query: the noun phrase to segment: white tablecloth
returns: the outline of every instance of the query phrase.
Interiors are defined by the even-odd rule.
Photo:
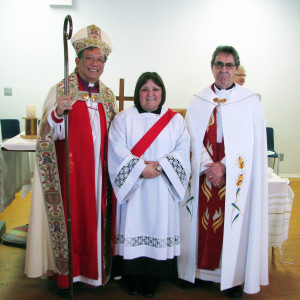
[[[281,178],[273,173],[268,180],[268,188],[269,218],[269,246],[274,248],[281,247],[282,243],[288,238],[289,225],[292,209],[294,194],[289,184],[289,180]]]
[[[21,137],[21,134],[25,134],[23,133],[20,134],[12,138],[8,139],[1,144],[1,148],[2,148],[9,151],[17,151],[34,152],[36,148],[36,145],[37,139],[25,139]]]
[[[32,168],[30,164],[30,159],[28,151],[35,151],[36,143],[36,139],[24,139],[17,135],[17,136],[7,140],[1,143],[0,160],[0,212],[3,212],[6,207],[11,204],[15,197],[15,194],[21,190],[22,190],[21,197],[24,198],[28,193],[31,189],[31,184]]]

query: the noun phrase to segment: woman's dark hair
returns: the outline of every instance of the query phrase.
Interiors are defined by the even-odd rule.
[[[159,106],[160,108],[165,102],[166,96],[166,92],[165,87],[163,81],[159,75],[155,72],[146,72],[141,75],[140,76],[137,81],[134,94],[134,103],[137,108],[141,108],[139,96],[139,92],[141,88],[148,80],[152,79],[155,84],[162,88],[162,98],[160,103]]]

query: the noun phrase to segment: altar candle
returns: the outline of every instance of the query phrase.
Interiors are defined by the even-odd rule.
[[[28,104],[26,108],[26,117],[29,118],[35,118],[36,116],[36,105],[34,104]]]

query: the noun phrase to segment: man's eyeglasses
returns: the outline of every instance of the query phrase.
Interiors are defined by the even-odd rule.
[[[222,62],[217,62],[213,64],[215,65],[214,66],[218,69],[221,69],[225,66],[226,69],[233,69],[233,68],[235,65],[231,63],[225,63],[225,64]]]
[[[90,56],[85,56],[87,57],[82,57],[83,61],[84,59],[88,64],[89,62],[89,64],[94,62],[94,61],[101,64],[104,64],[105,62],[104,58],[100,57],[98,58]]]

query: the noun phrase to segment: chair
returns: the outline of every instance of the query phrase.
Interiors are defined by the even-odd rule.
[[[267,143],[268,157],[273,158],[273,169],[274,169],[276,158],[277,160],[277,176],[279,173],[279,169],[280,155],[275,151],[274,146],[274,131],[272,127],[268,127],[266,128],[267,136]]]
[[[185,119],[187,109],[176,108],[172,108],[172,110],[182,115],[183,118]]]
[[[134,101],[134,97],[126,96],[124,96],[124,79],[122,78],[120,78],[119,92],[119,96],[116,97],[116,98],[119,102],[119,111],[122,111],[124,108],[124,101]],[[186,109],[183,109],[177,108],[175,109],[171,109],[176,112],[177,112],[183,116],[184,119],[186,114]]]
[[[3,141],[6,139],[11,138],[19,134],[20,134],[20,123],[18,119],[0,119],[1,125],[1,129],[2,139]]]

